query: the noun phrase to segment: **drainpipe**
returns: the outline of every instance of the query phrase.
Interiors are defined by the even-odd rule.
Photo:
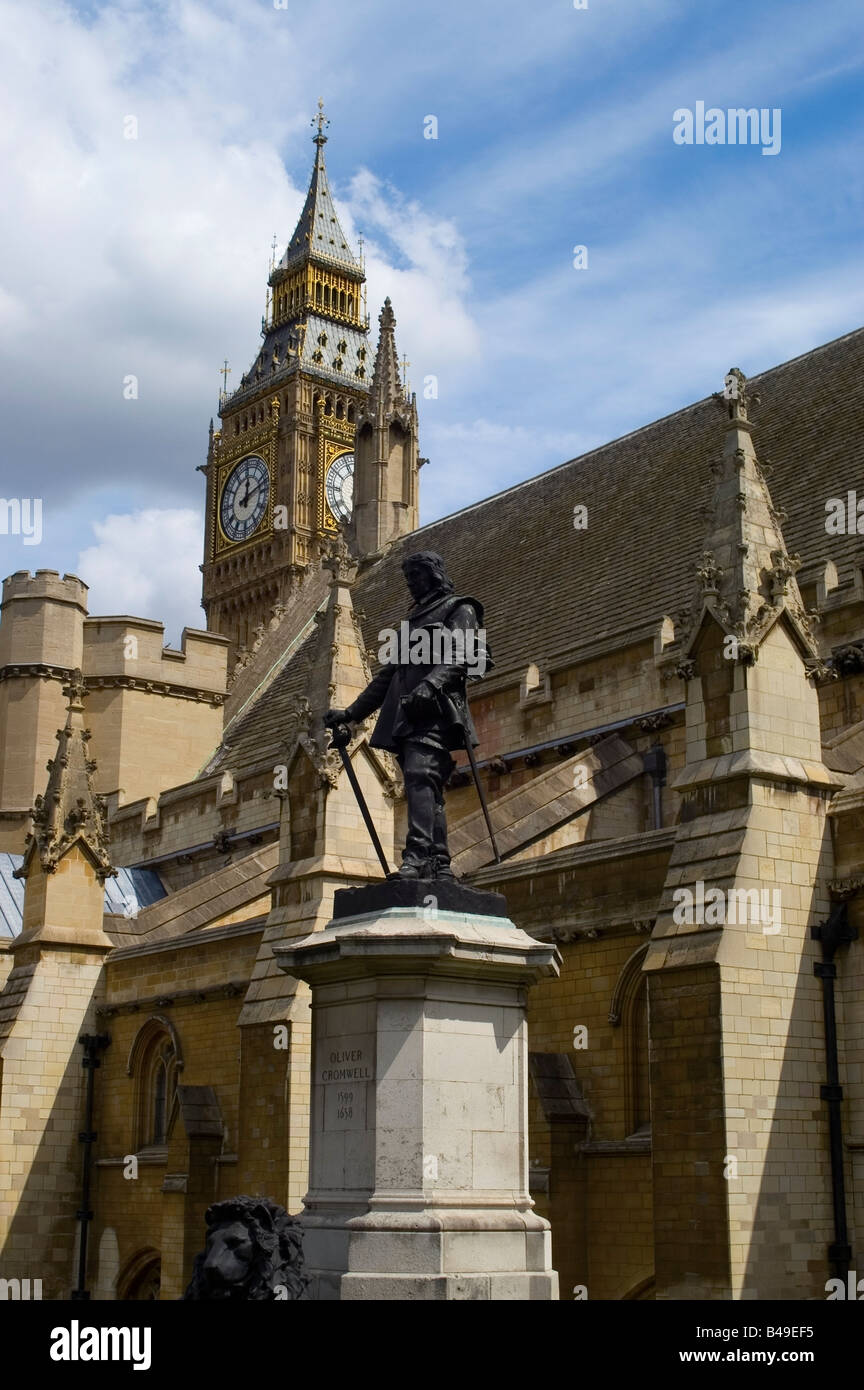
[[[95,1071],[101,1064],[98,1053],[109,1045],[111,1040],[108,1034],[83,1035],[78,1039],[83,1048],[82,1067],[86,1073],[85,1128],[77,1137],[83,1146],[82,1161],[81,1203],[76,1215],[80,1228],[78,1271],[78,1287],[71,1292],[71,1300],[88,1301],[91,1293],[85,1288],[89,1224],[93,1219],[94,1214],[90,1207],[92,1148],[98,1135],[93,1128],[94,1085]]]
[[[839,1081],[838,1048],[835,1001],[835,981],[838,970],[833,958],[838,947],[858,938],[858,931],[848,920],[847,904],[844,900],[834,906],[827,921],[811,928],[811,936],[820,942],[822,959],[814,963],[814,974],[821,980],[824,1025],[827,1082],[820,1087],[820,1095],[828,1107],[829,1143],[834,1234],[834,1241],[828,1246],[828,1258],[835,1276],[845,1280],[849,1270],[851,1259],[846,1210],[842,1118],[843,1089]]]
[[[658,742],[643,755],[643,764],[645,772],[651,776],[653,789],[653,829],[662,829],[662,789],[666,781],[667,760],[663,746]]]

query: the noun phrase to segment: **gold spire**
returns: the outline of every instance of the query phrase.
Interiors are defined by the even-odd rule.
[[[324,106],[323,99],[319,98],[318,103],[318,110],[317,114],[310,123],[313,127],[317,125],[317,132],[312,141],[320,148],[327,142],[327,137],[324,133],[325,128],[329,126],[330,122],[324,113]]]

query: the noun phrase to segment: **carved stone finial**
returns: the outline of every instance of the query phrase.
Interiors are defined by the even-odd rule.
[[[330,540],[322,557],[322,566],[332,571],[334,582],[351,583],[356,575],[357,567],[357,562],[343,536],[339,534]]]
[[[108,857],[105,800],[94,793],[92,780],[95,764],[88,754],[89,730],[84,726],[83,701],[86,690],[80,670],[74,670],[64,691],[69,703],[65,727],[57,732],[58,748],[56,756],[49,763],[49,778],[45,794],[37,796],[32,811],[33,831],[28,835],[24,861],[15,875],[26,878],[33,856],[38,853],[42,869],[53,874],[58,863],[77,842],[92,861],[100,883],[116,873]]]
[[[747,378],[739,368],[733,367],[725,376],[723,398],[726,403],[729,419],[735,421],[748,422],[748,404],[759,402],[759,394],[747,391]]]

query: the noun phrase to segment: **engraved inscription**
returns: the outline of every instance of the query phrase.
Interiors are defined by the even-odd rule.
[[[368,1039],[359,1037],[334,1039],[323,1046],[320,1054],[318,1068],[318,1079],[320,1083],[346,1085],[374,1080],[374,1069],[373,1050]]]

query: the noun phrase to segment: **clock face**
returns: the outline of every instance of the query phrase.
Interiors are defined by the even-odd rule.
[[[269,470],[264,460],[258,456],[252,455],[240,461],[228,476],[222,491],[220,506],[220,521],[225,536],[232,541],[243,541],[255,532],[266,513],[270,488]]]
[[[337,521],[344,522],[350,519],[353,508],[354,456],[350,453],[345,453],[336,458],[332,463],[326,475],[325,488],[327,501],[333,515]]]

